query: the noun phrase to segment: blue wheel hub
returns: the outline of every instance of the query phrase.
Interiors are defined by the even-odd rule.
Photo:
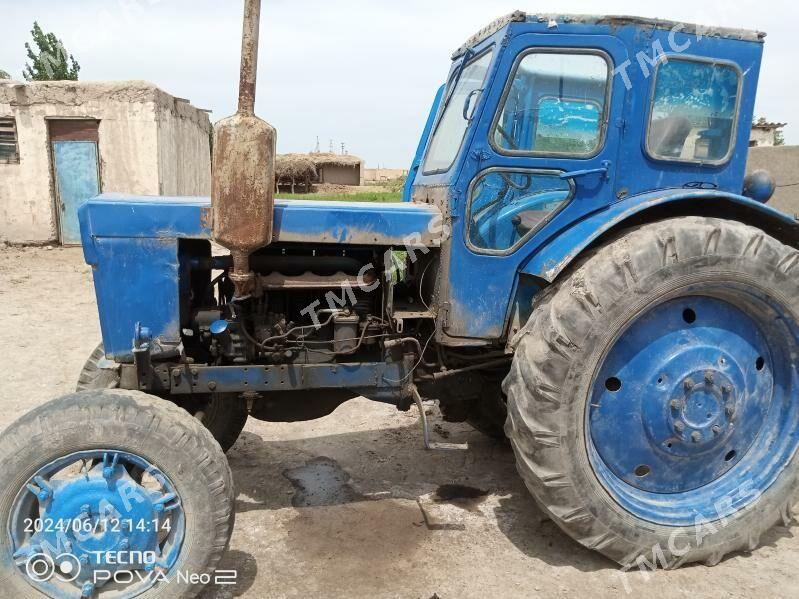
[[[724,516],[710,510],[720,498],[726,502],[746,478],[756,485],[759,493],[772,483],[797,446],[796,372],[793,363],[797,339],[795,326],[777,317],[779,311],[753,296],[740,303],[709,296],[687,296],[661,303],[633,321],[609,349],[595,377],[587,413],[589,456],[600,481],[623,506],[645,519],[666,524],[692,523],[699,512],[713,519]],[[745,502],[732,500],[737,510]],[[774,435],[780,435],[780,442],[773,442]]]
[[[121,599],[136,596],[170,573],[176,562],[183,538],[184,516],[180,499],[171,482],[156,468],[143,459],[130,453],[113,450],[76,452],[39,469],[17,496],[11,514],[9,530],[14,550],[14,560],[31,584],[52,597],[96,597],[105,589]]]

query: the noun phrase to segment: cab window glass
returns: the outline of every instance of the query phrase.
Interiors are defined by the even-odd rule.
[[[580,156],[595,154],[601,145],[604,128],[604,116],[610,66],[604,57],[597,54],[534,52],[524,56],[517,66],[498,117],[493,136],[494,146],[504,153],[562,154]]]
[[[680,59],[671,59],[659,65],[656,75],[647,140],[647,146],[650,156],[661,159],[708,162],[718,163],[724,161],[728,155],[732,144],[738,98],[739,73],[733,66]]]
[[[429,146],[424,163],[423,173],[443,172],[448,170],[452,165],[459,151],[469,122],[467,113],[464,119],[465,107],[467,101],[471,104],[477,100],[473,97],[483,88],[493,52],[489,51],[466,65],[456,82]]]
[[[599,104],[591,101],[564,99],[553,97],[545,97],[540,100],[539,104],[534,146],[538,151],[547,152],[570,153],[576,154],[589,153],[596,149],[599,138],[601,113]]]
[[[470,200],[468,237],[471,245],[477,250],[505,251],[514,247],[540,227],[571,198],[572,191],[569,181],[560,179],[559,173],[550,171],[496,170],[482,175],[473,185]]]

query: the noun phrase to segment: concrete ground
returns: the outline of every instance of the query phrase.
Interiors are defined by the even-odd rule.
[[[799,542],[792,529],[777,528],[764,538],[764,546],[750,554],[730,557],[714,568],[691,566],[676,571],[622,575],[613,563],[575,544],[540,513],[516,474],[511,450],[463,425],[436,422],[436,437],[470,444],[467,451],[424,452],[416,412],[400,413],[390,407],[360,399],[346,403],[326,418],[306,423],[270,424],[251,419],[229,457],[237,489],[237,519],[230,549],[221,567],[238,570],[238,583],[231,587],[211,587],[203,593],[203,599],[286,597],[408,598],[549,597],[584,596],[609,597],[799,597]],[[0,335],[0,388],[4,409],[0,415],[0,430],[33,406],[72,390],[83,362],[100,338],[90,272],[79,249],[0,248],[0,301],[4,314]],[[439,526],[428,526],[416,500],[420,498],[440,520]]]

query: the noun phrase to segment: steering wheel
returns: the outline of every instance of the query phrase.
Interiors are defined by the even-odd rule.
[[[498,173],[505,183],[510,187],[518,191],[525,191],[531,187],[532,183],[532,176],[528,174],[524,174],[526,182],[522,184],[517,183],[510,178],[506,173],[500,172]]]

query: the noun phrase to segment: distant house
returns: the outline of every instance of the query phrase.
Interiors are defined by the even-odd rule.
[[[778,140],[780,137],[780,130],[788,124],[786,123],[768,122],[762,118],[753,124],[751,129],[749,147],[769,147],[779,145]]]
[[[152,84],[142,81],[98,82],[52,81],[27,83],[0,79],[0,238],[12,242],[35,242],[58,241],[64,244],[80,243],[77,209],[89,198],[105,191],[147,195],[208,195],[210,191],[210,122],[208,112],[193,106],[187,100],[171,96]]]
[[[361,159],[355,156],[347,154],[317,153],[313,152],[308,155],[315,165],[317,173],[316,182],[320,183],[346,185],[353,185],[355,186],[363,184],[363,163]]]
[[[379,167],[377,168],[368,168],[364,169],[364,181],[368,184],[372,183],[376,184],[399,179],[408,175],[408,169],[383,168]]]

